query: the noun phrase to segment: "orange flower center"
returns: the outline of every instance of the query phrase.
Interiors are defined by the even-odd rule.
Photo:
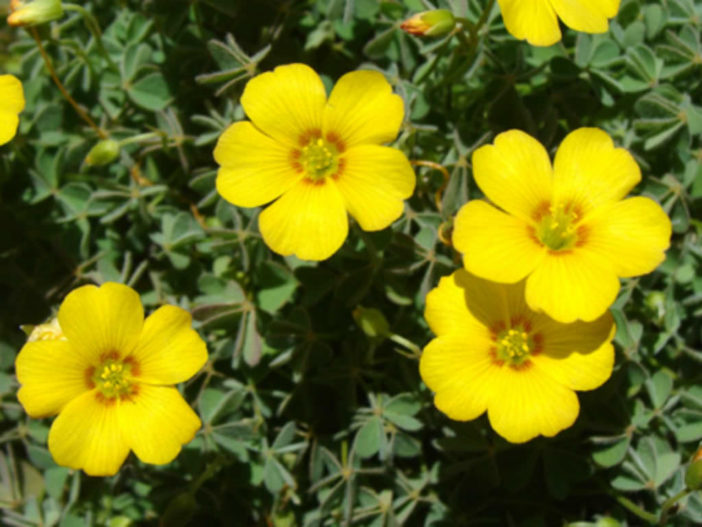
[[[300,148],[292,151],[291,156],[294,169],[298,172],[303,172],[306,179],[313,183],[322,183],[328,177],[337,178],[343,170],[344,160],[339,156],[344,150],[344,143],[333,133],[328,133],[324,138],[319,130],[314,130],[305,134],[299,139]]]
[[[529,357],[539,353],[542,347],[542,338],[541,334],[532,332],[530,323],[521,317],[515,317],[510,322],[509,327],[507,327],[501,322],[495,325],[492,330],[492,338],[495,344],[491,351],[494,362],[499,365],[505,364],[516,369],[522,369],[530,365]]]
[[[131,357],[124,359],[120,359],[116,353],[111,353],[103,357],[99,366],[95,368],[91,367],[86,373],[86,378],[90,388],[96,388],[100,399],[111,402],[118,398],[129,397],[136,393],[137,387],[133,380],[133,376],[137,374],[138,369],[137,364]]]
[[[581,215],[577,208],[568,204],[562,205],[543,205],[535,215],[537,223],[534,234],[538,241],[552,251],[559,252],[564,251],[568,251],[581,244],[584,240],[585,232],[583,227],[578,225]]]

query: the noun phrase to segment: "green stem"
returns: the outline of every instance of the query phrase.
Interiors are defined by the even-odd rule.
[[[392,334],[388,336],[390,340],[402,346],[407,349],[411,352],[411,357],[417,359],[420,357],[422,352],[420,348],[412,342],[405,338],[396,334]]]
[[[62,6],[65,11],[71,11],[78,12],[83,17],[87,27],[95,39],[99,51],[107,61],[110,67],[115,71],[119,71],[119,67],[115,64],[105,48],[102,39],[102,34],[97,19],[90,12],[80,5],[69,3],[63,3]]]
[[[474,28],[473,33],[477,39],[477,33],[487,21],[490,14],[493,8],[495,0],[488,0],[488,3],[482,13],[480,18],[476,24]]]
[[[643,509],[634,503],[630,500],[622,496],[614,494],[613,496],[619,504],[628,509],[632,513],[638,517],[644,520],[650,524],[654,524],[658,523],[658,517],[654,514],[648,512]]]
[[[474,60],[477,52],[479,41],[479,31],[487,22],[494,5],[495,0],[488,0],[488,1],[477,22],[473,24],[469,21],[465,19],[458,19],[462,25],[462,29],[456,34],[461,44],[461,48],[465,51],[465,60],[457,67],[449,67],[449,72],[444,79],[443,84],[449,84],[453,82],[467,71]],[[467,31],[469,36],[467,38],[464,31]],[[456,54],[453,58],[457,58]]]
[[[163,137],[166,134],[157,132],[148,132],[129,137],[119,141],[120,147],[130,144],[143,142],[151,139]]]
[[[68,101],[78,114],[95,132],[101,139],[108,139],[108,134],[101,129],[92,119],[86,111],[82,109],[65,88],[54,68],[51,59],[45,49],[36,28],[28,26],[27,30],[36,42],[39,51],[49,72],[52,79],[63,96]]]
[[[668,499],[663,503],[658,524],[662,526],[667,525],[668,518],[671,508],[679,501],[694,491],[688,488],[686,488],[681,491],[672,497]]]

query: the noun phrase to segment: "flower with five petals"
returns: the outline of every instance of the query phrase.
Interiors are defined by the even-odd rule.
[[[556,320],[566,323],[578,320],[592,321],[601,316],[615,300],[620,288],[619,277],[634,277],[653,271],[664,259],[672,231],[671,222],[658,203],[647,197],[622,198],[641,180],[640,170],[630,153],[622,148],[615,148],[611,139],[604,131],[594,128],[581,128],[569,134],[559,147],[552,166],[545,148],[532,137],[516,129],[497,135],[493,145],[485,145],[474,152],[472,158],[474,177],[478,185],[492,204],[482,200],[470,201],[459,210],[455,220],[453,244],[463,255],[465,269],[478,276],[501,283],[515,283],[526,278],[526,301],[532,310],[544,312]]]
[[[208,359],[205,343],[191,327],[190,313],[178,307],[166,305],[159,308],[145,320],[139,295],[128,286],[107,282],[100,287],[91,285],[83,286],[69,293],[61,305],[58,314],[59,331],[46,332],[42,339],[27,342],[17,356],[15,366],[20,387],[18,399],[28,414],[37,418],[58,414],[49,431],[48,447],[57,464],[84,471],[90,475],[112,475],[117,472],[131,449],[143,463],[162,464],[172,461],[201,426],[200,420],[173,385],[188,379],[198,371]]]
[[[604,383],[611,375],[614,362],[614,350],[611,342],[616,329],[610,313],[604,314],[594,321],[562,324],[529,309],[524,299],[524,281],[514,284],[501,284],[481,279],[462,269],[441,279],[439,285],[427,295],[425,317],[436,337],[424,349],[420,359],[420,374],[427,386],[435,392],[435,406],[453,420],[470,421],[487,411],[489,421],[494,430],[510,442],[521,443],[540,435],[551,437],[573,424],[579,413],[579,403],[575,391],[592,390]]]
[[[283,255],[295,255],[304,260],[322,260],[328,258],[341,247],[348,234],[347,210],[363,230],[374,231],[387,227],[403,213],[403,201],[412,194],[415,184],[415,175],[405,155],[397,149],[380,145],[396,139],[404,114],[403,102],[381,73],[373,71],[355,71],[342,76],[334,87],[328,99],[321,78],[309,67],[302,64],[288,64],[259,75],[248,82],[241,98],[241,104],[251,121],[233,123],[219,138],[214,153],[215,159],[220,166],[215,186],[222,197],[237,206],[254,207],[273,202],[259,215],[259,227],[265,243],[274,251]]]

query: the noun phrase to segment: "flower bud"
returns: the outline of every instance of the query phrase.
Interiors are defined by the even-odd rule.
[[[10,5],[11,14],[8,16],[7,21],[9,25],[17,27],[24,26],[33,26],[49,22],[63,17],[64,13],[63,7],[60,0],[11,0]]]
[[[455,19],[451,11],[444,9],[437,9],[418,13],[403,22],[400,27],[406,32],[410,34],[424,36],[444,36],[453,30],[455,26]]]
[[[389,324],[382,312],[374,308],[365,308],[359,305],[352,313],[354,320],[361,330],[369,337],[374,338],[378,337],[383,338],[390,335]]]
[[[30,342],[52,340],[66,340],[57,318],[53,318],[53,319],[45,323],[34,326],[30,325],[24,325],[20,327],[29,335],[27,341]]]
[[[651,291],[646,296],[644,301],[646,309],[657,323],[662,321],[666,312],[666,297],[664,293],[660,291]]]
[[[85,163],[90,166],[102,166],[110,163],[116,159],[120,152],[120,146],[118,142],[110,139],[106,139],[99,142],[90,150],[85,159]]]
[[[685,483],[688,488],[692,490],[697,490],[702,489],[702,447],[700,447],[693,457],[685,475]]]

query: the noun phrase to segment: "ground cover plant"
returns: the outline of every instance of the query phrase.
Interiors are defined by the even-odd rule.
[[[78,4],[48,0],[0,0],[0,107],[0,524],[9,526],[250,525],[272,526],[361,525],[629,526],[702,524],[702,277],[702,143],[702,3],[693,0],[565,2],[558,0],[260,0],[91,0]]]

